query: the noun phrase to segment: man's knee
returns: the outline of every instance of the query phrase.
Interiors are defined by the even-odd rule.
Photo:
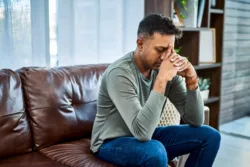
[[[148,150],[143,150],[145,151],[145,155],[146,157],[144,163],[146,165],[151,165],[149,164],[156,165],[156,163],[158,167],[162,167],[162,166],[166,167],[167,161],[168,163],[167,153],[165,148],[163,144],[160,142],[156,140],[152,140],[148,143],[150,146]]]
[[[215,129],[209,126],[205,125],[204,125],[200,127],[205,134],[204,135],[208,137],[206,139],[213,143],[213,144],[217,144],[220,145],[221,137],[220,133]]]

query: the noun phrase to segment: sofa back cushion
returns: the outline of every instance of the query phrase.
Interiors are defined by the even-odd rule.
[[[5,69],[0,70],[0,158],[30,152],[32,149],[32,139],[30,131],[29,125],[25,111],[23,96],[21,85],[21,81],[19,75],[11,70]]]
[[[31,119],[31,124],[35,146],[39,149],[55,144],[67,141],[84,137],[89,137],[91,134],[93,123],[96,113],[96,103],[101,77],[107,66],[108,65],[85,65],[81,66],[62,67],[52,68],[21,68],[20,73],[23,85],[27,109]]]

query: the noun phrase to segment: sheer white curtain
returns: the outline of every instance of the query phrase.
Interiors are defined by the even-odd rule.
[[[46,15],[48,7],[48,0],[9,0],[0,0],[0,69],[5,68],[10,68],[14,70],[21,67],[26,66],[44,66],[49,65],[49,60],[48,62],[49,55],[45,52],[49,49],[45,47],[47,42],[46,37]]]
[[[92,64],[101,63],[110,63],[122,56],[126,53],[135,49],[136,45],[136,34],[139,22],[144,17],[144,0],[57,0],[57,30],[58,65]]]
[[[144,17],[144,0],[0,0],[0,69],[5,68],[17,69],[26,66],[45,66],[87,64],[106,63],[110,63],[130,51],[135,49],[136,43],[136,33],[139,21]],[[55,10],[56,22],[51,21],[49,10],[49,2],[55,1],[57,5],[53,5],[58,9]]]

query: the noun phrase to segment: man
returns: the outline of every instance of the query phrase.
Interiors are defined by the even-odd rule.
[[[91,149],[97,157],[114,164],[120,166],[166,167],[168,160],[171,160],[178,156],[189,153],[191,153],[186,163],[186,167],[211,167],[219,149],[220,141],[220,134],[214,129],[208,126],[202,125],[204,119],[203,106],[204,106],[198,86],[198,78],[196,72],[190,62],[185,58],[175,53],[174,48],[175,38],[180,38],[181,32],[173,23],[169,18],[156,14],[151,14],[143,19],[139,24],[136,50],[126,55],[110,65],[105,72],[102,79],[98,100],[97,113],[93,127],[91,143]],[[163,107],[166,101],[166,95],[175,106],[184,120],[189,125],[184,125],[161,127],[157,127]],[[185,77],[185,83],[182,78]]]

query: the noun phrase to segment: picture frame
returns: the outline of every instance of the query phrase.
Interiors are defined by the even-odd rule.
[[[199,40],[199,45],[200,43],[199,50],[199,63],[202,64],[207,64],[216,63],[216,32],[214,28],[211,29],[203,30],[200,31]]]

